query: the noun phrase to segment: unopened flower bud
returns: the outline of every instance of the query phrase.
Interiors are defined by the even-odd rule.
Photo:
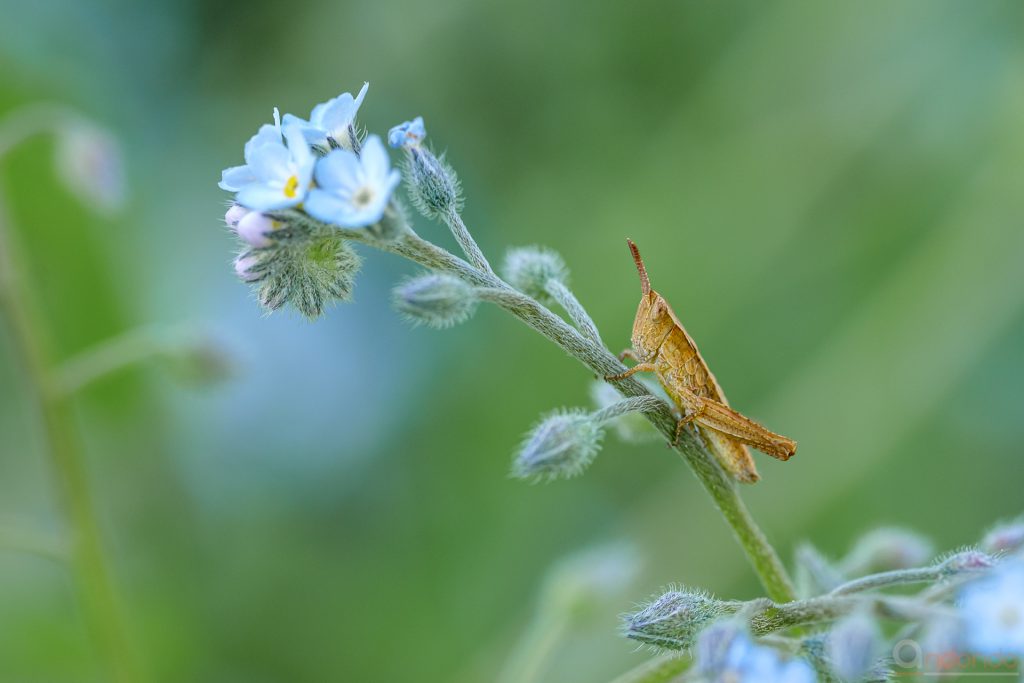
[[[969,573],[985,571],[995,566],[996,562],[991,556],[984,552],[973,549],[968,549],[951,554],[939,563],[940,572],[944,576],[952,576]]]
[[[695,642],[698,634],[713,620],[725,614],[737,611],[735,606],[716,599],[704,592],[685,590],[672,590],[655,599],[641,610],[624,617],[624,635],[629,638],[665,649],[682,650],[691,647]]]
[[[514,287],[544,304],[549,305],[555,303],[545,287],[551,279],[565,284],[568,279],[568,269],[560,255],[550,249],[535,246],[512,249],[507,253],[503,269],[504,278]]]
[[[865,534],[857,543],[841,564],[842,572],[849,576],[854,576],[875,571],[883,571],[916,567],[927,563],[935,555],[931,542],[916,532],[898,528],[881,528]]]
[[[460,210],[462,206],[461,187],[455,171],[442,159],[438,159],[426,146],[406,146],[407,158],[405,169],[410,195],[417,209],[428,218],[444,219],[451,214]]]
[[[1013,522],[1000,524],[989,531],[984,538],[980,547],[985,551],[992,554],[1001,553],[1012,553],[1024,548],[1024,520],[1018,520]]]
[[[882,635],[876,622],[866,613],[856,612],[836,622],[826,639],[826,653],[834,672],[844,681],[860,681],[875,666],[882,654]]]
[[[580,474],[592,461],[600,449],[603,432],[599,424],[583,411],[572,410],[553,413],[545,418],[528,434],[513,463],[511,475],[521,479],[548,479],[567,478]]]
[[[408,280],[393,289],[393,303],[396,309],[414,323],[427,325],[436,328],[445,328],[462,322],[471,317],[478,302],[472,287],[457,277],[442,273],[428,273]]]
[[[412,120],[404,122],[390,129],[388,135],[388,140],[390,147],[398,149],[411,147],[420,145],[426,136],[425,125],[422,117],[417,117]]]
[[[253,270],[259,264],[259,260],[254,254],[245,254],[235,259],[234,264],[236,274],[242,281],[250,282],[258,280],[261,276]]]
[[[236,230],[239,237],[253,247],[260,248],[270,246],[273,242],[268,235],[281,225],[263,213],[252,211],[240,218],[237,223]]]
[[[230,228],[237,231],[238,222],[251,211],[237,203],[233,203],[228,209],[225,214],[225,223]]]

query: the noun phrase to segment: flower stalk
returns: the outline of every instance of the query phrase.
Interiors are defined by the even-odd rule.
[[[51,352],[52,344],[45,326],[17,264],[24,262],[16,257],[13,235],[5,204],[0,196],[0,312],[6,318],[15,353],[19,355],[27,384],[41,419],[45,450],[61,511],[69,527],[68,552],[76,589],[90,634],[96,643],[110,680],[122,683],[142,680],[130,647],[113,579],[104,550],[83,455],[83,446],[72,410],[71,396],[62,391],[54,373]],[[0,126],[0,159],[13,146],[31,135],[51,131],[74,118],[64,110],[44,106],[13,115]]]
[[[452,274],[479,288],[477,292],[481,299],[496,304],[557,345],[598,376],[622,373],[627,367],[606,348],[581,333],[534,299],[516,290],[496,275],[478,268],[417,235],[410,227],[398,240],[382,243],[364,230],[338,229],[345,239],[363,243],[403,257],[427,268]],[[770,598],[778,602],[790,602],[796,598],[793,585],[778,555],[756,523],[740,497],[736,484],[715,459],[691,434],[685,431],[673,447],[687,462],[732,530]],[[656,408],[643,413],[670,444],[674,441],[677,420],[668,404],[652,394],[648,388],[633,377],[611,382],[625,398],[645,397],[657,401]]]

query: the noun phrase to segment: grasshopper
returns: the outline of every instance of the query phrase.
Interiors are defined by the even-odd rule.
[[[783,461],[795,454],[797,442],[775,433],[730,408],[722,390],[691,338],[664,298],[651,288],[646,269],[637,247],[631,240],[627,240],[641,280],[642,297],[635,317],[631,339],[632,348],[621,352],[620,359],[630,358],[639,363],[622,373],[606,376],[606,380],[620,380],[639,372],[654,372],[663,387],[682,414],[676,427],[675,440],[677,444],[685,426],[693,422],[702,440],[737,480],[747,483],[756,482],[759,478],[747,444]]]

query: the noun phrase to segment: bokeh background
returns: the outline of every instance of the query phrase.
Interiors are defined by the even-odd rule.
[[[609,442],[591,470],[576,480],[535,487],[507,478],[510,454],[538,415],[558,406],[588,406],[591,376],[566,355],[495,309],[447,332],[410,328],[388,307],[389,288],[411,265],[367,250],[356,299],[311,325],[291,312],[265,317],[231,270],[232,241],[222,223],[221,168],[240,163],[242,144],[276,107],[304,116],[314,104],[371,81],[360,119],[373,133],[422,113],[435,147],[445,151],[465,182],[467,222],[493,261],[509,246],[539,243],[558,249],[572,268],[573,285],[614,350],[626,345],[639,287],[623,238],[639,242],[653,279],[695,336],[735,406],[800,442],[799,456],[785,465],[757,455],[764,481],[744,492],[753,511],[787,559],[802,538],[839,557],[862,532],[886,523],[918,528],[944,549],[974,541],[992,521],[1020,513],[1024,418],[1024,6],[1014,0],[823,3],[807,0],[731,2],[356,2],[0,0],[0,116],[39,101],[67,105],[110,128],[124,148],[128,204],[115,216],[98,215],[67,192],[53,166],[53,136],[35,136],[0,160],[3,197],[31,287],[62,358],[136,326],[185,324],[213,337],[235,367],[231,379],[208,387],[181,382],[163,365],[150,363],[94,384],[74,402],[92,484],[134,644],[154,681],[494,681],[531,622],[549,569],[570,553],[608,542],[628,540],[644,567],[634,580],[596,603],[552,648],[542,681],[606,681],[648,657],[616,634],[616,615],[671,581],[703,586],[727,597],[756,597],[759,587],[727,530],[685,465],[662,446]],[[106,675],[88,639],[66,566],[12,546],[0,549],[0,681],[102,681]],[[0,519],[9,538],[50,543],[63,529],[39,430],[6,324],[0,324]],[[441,228],[420,222],[421,234],[451,247]]]

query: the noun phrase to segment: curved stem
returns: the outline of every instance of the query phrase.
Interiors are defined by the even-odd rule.
[[[550,279],[545,285],[545,291],[556,300],[567,313],[579,331],[600,346],[604,346],[597,327],[585,309],[575,296],[571,290],[558,280]]]
[[[444,214],[444,219],[456,240],[472,264],[480,270],[493,275],[493,271],[487,259],[475,241],[457,210],[453,209]]]
[[[830,595],[837,596],[867,591],[880,588],[918,583],[929,583],[939,580],[942,576],[942,567],[925,567],[921,568],[902,569],[887,571],[858,578],[838,586],[831,591]]]
[[[126,683],[140,679],[132,656],[102,544],[89,483],[69,400],[56,389],[50,370],[49,343],[38,315],[15,269],[19,261],[12,252],[12,239],[5,224],[4,206],[0,205],[0,304],[9,324],[15,346],[26,375],[26,383],[32,393],[41,417],[46,451],[63,511],[70,529],[70,557],[86,621],[107,665],[110,680]]]
[[[381,242],[364,231],[344,230],[344,236],[402,256],[426,267],[454,274],[472,285],[489,290],[489,299],[559,346],[600,377],[624,372],[627,368],[610,351],[586,337],[538,302],[516,290],[492,273],[481,270],[410,231],[395,241]],[[674,447],[687,462],[729,525],[762,583],[768,596],[776,602],[789,602],[795,599],[795,591],[783,564],[741,499],[735,482],[722,468],[714,457],[690,434],[684,431]],[[667,403],[662,402],[659,409],[645,413],[645,417],[660,431],[670,444],[674,441],[677,420]],[[631,377],[611,382],[625,398],[654,396],[644,385]]]
[[[661,399],[653,396],[640,396],[622,400],[592,413],[590,417],[599,422],[605,422],[628,414],[637,412],[644,413],[650,411],[656,411],[660,409],[663,403]]]

